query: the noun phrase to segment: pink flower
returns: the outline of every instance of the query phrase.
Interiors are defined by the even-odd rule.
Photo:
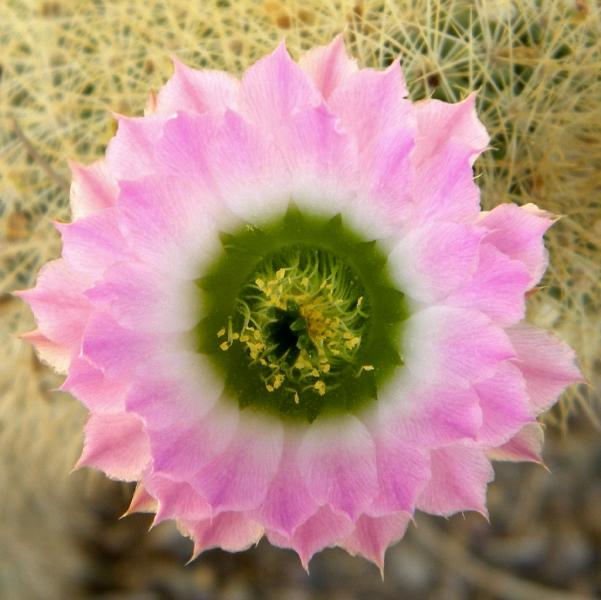
[[[63,386],[90,410],[80,464],[99,468],[113,478],[139,482],[130,510],[153,510],[157,522],[172,518],[195,542],[195,554],[214,546],[238,552],[265,536],[275,545],[295,549],[305,566],[316,551],[335,544],[382,565],[385,549],[401,537],[416,509],[442,516],[471,509],[486,514],[486,486],[494,477],[490,459],[540,461],[542,434],[535,416],[552,405],[565,386],[580,379],[572,351],[562,342],[524,322],[524,295],[541,279],[547,260],[542,237],[554,218],[534,206],[503,205],[482,213],[471,165],[488,144],[487,132],[476,117],[473,94],[457,105],[436,101],[410,102],[398,62],[383,71],[356,68],[338,36],[329,46],[312,49],[295,64],[283,45],[248,69],[240,81],[224,72],[193,70],[176,62],[174,75],[151,103],[151,113],[141,118],[119,117],[119,129],[102,160],[88,167],[73,165],[72,223],[60,225],[64,256],[41,269],[36,288],[23,293],[35,313],[39,329],[27,335],[43,359],[68,375]]]

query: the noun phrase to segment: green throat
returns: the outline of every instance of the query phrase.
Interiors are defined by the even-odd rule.
[[[236,400],[242,408],[252,406],[287,419],[311,421],[321,414],[357,412],[376,399],[378,388],[402,362],[400,351],[401,328],[407,312],[403,294],[393,286],[388,275],[386,255],[375,241],[366,240],[344,225],[340,214],[332,219],[303,214],[292,203],[285,216],[259,228],[249,225],[232,234],[221,234],[223,251],[204,277],[198,280],[207,316],[197,326],[199,351],[208,355],[226,382],[226,396]]]

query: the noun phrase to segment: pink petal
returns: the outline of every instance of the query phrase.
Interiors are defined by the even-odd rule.
[[[340,117],[343,128],[355,138],[359,148],[368,150],[385,131],[397,131],[409,125],[412,130],[415,123],[408,124],[407,120],[413,120],[411,103],[402,99],[407,95],[407,90],[399,64],[395,62],[385,72],[371,69],[362,69],[347,78],[331,95],[328,105],[334,114]]]
[[[415,300],[430,303],[440,300],[471,279],[478,265],[480,242],[485,232],[472,226],[456,223],[447,223],[433,222],[411,230],[393,249],[389,258],[394,275],[404,293]]]
[[[158,335],[146,334],[125,329],[121,327],[109,316],[105,314],[97,314],[90,318],[87,324],[83,338],[82,347],[82,356],[98,366],[111,377],[120,378],[130,378],[135,371],[142,368],[160,364],[163,356],[177,351],[177,339],[164,334]]]
[[[542,426],[537,423],[532,423],[525,426],[506,443],[499,447],[490,449],[487,452],[488,457],[492,460],[517,462],[526,461],[538,463],[543,463],[541,454],[544,440],[544,434]]]
[[[275,51],[258,61],[245,72],[241,83],[239,101],[240,111],[242,115],[259,128],[268,132],[274,132],[279,128],[280,124],[298,112],[314,107],[320,103],[321,95],[313,84],[311,80],[291,58],[283,41]]]
[[[494,479],[494,472],[490,463],[482,450],[466,447],[458,444],[449,447],[433,450],[431,456],[432,478],[420,496],[418,503],[418,509],[433,514],[447,516],[457,512],[473,510],[487,516],[486,499],[486,485]]]
[[[61,234],[63,245],[63,256],[67,264],[81,276],[82,280],[87,286],[102,278],[106,269],[117,262],[130,259],[131,255],[125,238],[119,226],[117,210],[111,208],[92,216],[80,219],[76,222],[56,225]]]
[[[290,536],[299,525],[307,520],[318,509],[306,486],[297,465],[298,444],[296,440],[285,439],[282,457],[278,471],[271,483],[263,503],[253,516],[267,528],[284,536]]]
[[[124,327],[141,331],[165,333],[190,331],[201,318],[199,290],[193,281],[176,280],[139,263],[130,262],[115,264],[105,272],[103,280],[85,293],[86,297],[101,310],[106,310]]]
[[[417,164],[431,160],[432,155],[442,151],[444,146],[450,142],[465,149],[465,156],[471,166],[477,155],[487,148],[489,138],[485,128],[478,118],[475,107],[476,94],[472,93],[463,101],[456,103],[448,103],[433,99],[423,101],[415,104],[418,128],[418,133],[414,157]]]
[[[72,180],[70,194],[70,198],[72,219],[75,220],[99,213],[115,204],[118,190],[116,182],[108,171],[105,160],[101,159],[88,166],[81,165],[74,162],[69,163],[72,174]]]
[[[125,398],[130,385],[127,379],[123,380],[113,379],[106,377],[102,370],[92,364],[83,357],[78,357],[71,362],[67,378],[61,387],[62,390],[70,392],[75,396],[93,413],[112,413],[123,412],[125,405]]]
[[[39,272],[35,288],[24,291],[14,292],[17,296],[23,298],[31,307],[39,327],[39,333],[51,342],[64,348],[69,354],[76,353],[79,349],[86,324],[90,311],[89,303],[82,294],[82,283],[79,277],[68,267],[63,259],[58,259],[45,264]]]
[[[148,493],[142,482],[138,482],[135,489],[129,506],[126,512],[121,516],[124,517],[136,513],[155,513],[157,508],[157,503],[154,497]]]
[[[44,363],[52,367],[53,369],[62,374],[66,373],[71,359],[71,352],[69,348],[60,344],[55,343],[42,334],[38,329],[21,335],[19,337],[33,346],[39,359]]]
[[[369,506],[378,492],[377,471],[374,442],[369,432],[359,420],[352,416],[328,421],[315,421],[306,431],[298,456],[299,468],[311,495],[317,504],[328,504],[333,510],[346,514],[353,520]]]
[[[202,265],[211,259],[217,245],[216,228],[213,220],[207,209],[206,201],[193,181],[166,175],[157,175],[140,180],[121,183],[121,192],[118,200],[121,220],[127,237],[139,258],[155,269],[166,275],[174,275],[180,279],[193,279],[197,277]]]
[[[213,367],[205,356],[193,355],[191,357],[183,356],[173,366],[165,365],[165,374],[159,373],[153,368],[141,373],[140,379],[134,384],[126,400],[127,410],[134,412],[142,418],[150,429],[163,429],[183,423],[191,423],[205,416],[215,404],[223,391],[224,383],[222,378],[214,372]]]
[[[160,169],[160,164],[155,160],[154,149],[160,137],[167,118],[161,115],[151,115],[136,118],[117,115],[118,123],[118,131],[107,147],[106,156],[107,167],[114,178],[120,181],[138,179],[150,174],[155,173]]]
[[[402,511],[412,514],[414,509],[416,499],[430,477],[429,458],[429,453],[414,445],[403,441],[399,436],[393,434],[389,431],[381,431],[375,436],[379,489],[379,494],[367,511],[370,516],[382,516],[398,511]]]
[[[336,546],[349,536],[353,530],[354,524],[347,516],[335,513],[327,506],[323,506],[312,516],[295,530],[293,536],[289,537],[282,536],[274,532],[268,531],[268,538],[272,544],[282,547],[290,547],[298,553],[304,568],[308,570],[308,564],[314,554],[329,546]]]
[[[404,388],[391,385],[379,396],[378,427],[378,439],[397,439],[399,444],[406,444],[414,448],[430,449],[448,445],[459,440],[474,440],[482,425],[482,413],[477,395],[471,387],[463,388],[455,388],[442,384],[435,386],[428,384],[414,385]]]
[[[165,132],[157,151],[160,160],[164,167],[197,188],[192,195],[201,199],[207,210],[220,219],[227,220],[231,218],[226,208],[254,224],[277,211],[284,211],[290,199],[290,174],[277,147],[260,128],[248,123],[237,113],[227,111],[222,115],[207,114],[203,115],[180,114],[166,125]]]
[[[359,153],[361,181],[359,198],[365,217],[376,211],[372,220],[378,222],[380,228],[388,226],[389,231],[384,231],[382,235],[390,234],[393,226],[409,209],[412,191],[410,184],[412,173],[410,154],[413,147],[416,124],[411,103],[402,99],[407,92],[398,63],[394,63],[384,72],[364,69],[346,78],[331,96],[328,106],[340,119],[343,130],[353,138]]]
[[[530,276],[522,262],[511,259],[490,244],[484,242],[480,247],[478,267],[474,275],[468,282],[445,299],[444,304],[468,308],[476,308],[498,323],[505,326],[515,323],[524,317],[525,309],[525,293],[530,285]]]
[[[573,383],[582,382],[582,376],[576,364],[576,357],[572,349],[566,344],[548,332],[523,322],[506,330],[517,355],[515,363],[521,371],[525,379],[532,407],[537,414],[549,408],[554,404],[565,387]]]
[[[203,520],[211,517],[211,507],[202,497],[198,495],[190,485],[184,482],[173,481],[159,475],[150,475],[144,479],[146,488],[158,502],[154,523],[155,525],[167,519]]]
[[[412,218],[415,224],[427,222],[433,219],[452,221],[471,221],[476,219],[479,213],[480,205],[480,191],[473,179],[473,173],[469,162],[466,157],[465,149],[460,145],[449,141],[442,150],[427,161],[414,165],[414,176],[412,182],[413,214]]]
[[[347,78],[357,72],[358,68],[355,60],[348,57],[345,48],[343,36],[339,33],[328,45],[315,47],[310,50],[300,58],[299,65],[303,71],[307,73],[321,93],[324,99],[328,99],[335,89],[341,85]]]
[[[239,511],[257,509],[262,503],[270,485],[278,470],[283,447],[283,429],[281,423],[264,415],[255,415],[244,412],[240,414],[240,423],[236,435],[227,449],[201,468],[191,481],[198,492],[208,500],[216,513],[232,510]]]
[[[543,235],[554,222],[553,216],[549,213],[539,209],[533,204],[519,206],[512,204],[502,204],[481,216],[478,222],[489,230],[486,241],[511,258],[523,262],[531,276],[530,286],[534,285],[540,280],[547,266],[548,258],[544,245]]]
[[[292,116],[280,127],[276,142],[290,174],[286,192],[300,206],[316,213],[324,213],[332,215],[345,210],[355,195],[357,186],[358,162],[357,151],[349,138],[340,131],[337,118],[330,114],[322,104],[314,109],[307,110]]]
[[[109,477],[122,480],[131,481],[139,479],[150,460],[150,455],[147,437],[141,420],[133,415],[124,413],[120,414],[92,414],[87,422],[85,433],[84,450],[75,468],[84,466],[93,467],[104,471]]]
[[[179,111],[189,111],[199,113],[211,111],[222,111],[235,106],[239,85],[238,80],[226,72],[206,69],[198,70],[189,67],[174,58],[174,74],[160,91],[157,98],[156,114],[169,115]]]
[[[488,318],[478,311],[441,306],[434,306],[420,311],[412,315],[407,321],[404,333],[405,348],[405,363],[408,370],[420,379],[434,385],[457,386],[465,386],[492,376],[499,362],[515,356],[515,352],[505,332],[500,328],[495,326]]]
[[[206,550],[217,547],[230,552],[237,552],[245,550],[258,543],[263,534],[263,528],[257,523],[242,513],[234,512],[224,512],[213,518],[191,523],[185,522],[185,528],[194,541],[194,548],[192,560]]]
[[[235,406],[227,406],[224,402],[218,404],[206,415],[202,419],[183,421],[177,426],[168,422],[166,427],[162,422],[150,418],[147,412],[142,415],[147,424],[149,437],[153,458],[153,470],[155,474],[160,474],[177,481],[191,481],[192,477],[203,467],[219,459],[233,442],[234,437],[237,433],[239,412]],[[160,405],[155,408],[155,415],[160,418],[161,410]]]
[[[530,411],[529,400],[524,379],[519,369],[508,362],[501,364],[493,377],[478,383],[474,387],[480,399],[480,405],[483,417],[483,423],[477,437],[478,441],[490,446],[500,445],[508,440],[525,425],[534,421],[534,418]]]
[[[398,541],[403,537],[410,519],[410,515],[406,513],[398,513],[380,517],[361,516],[356,523],[353,533],[341,544],[348,552],[354,555],[358,554],[375,563],[383,573],[384,561],[384,556],[387,548]]]

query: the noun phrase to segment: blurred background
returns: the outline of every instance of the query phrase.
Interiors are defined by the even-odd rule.
[[[601,597],[601,140],[601,7],[594,0],[0,0],[0,598],[13,600],[90,598],[235,600],[270,599],[571,599]],[[170,54],[195,67],[224,68],[238,74],[285,37],[294,56],[313,45],[326,43],[339,31],[362,66],[383,67],[399,56],[414,100],[430,96],[454,102],[477,89],[479,113],[492,136],[491,149],[476,164],[485,209],[502,202],[534,203],[563,217],[546,236],[552,263],[542,284],[529,297],[528,319],[553,331],[576,348],[588,384],[572,387],[545,420],[547,427],[546,466],[501,464],[489,491],[490,525],[479,515],[458,515],[448,520],[419,516],[403,541],[388,552],[384,582],[375,566],[337,550],[326,550],[313,560],[307,576],[293,552],[270,548],[264,541],[248,552],[234,555],[212,550],[185,567],[192,546],[167,522],[147,533],[151,518],[142,514],[120,520],[133,489],[86,470],[68,475],[81,449],[84,410],[71,396],[54,391],[62,380],[37,361],[29,346],[14,336],[33,328],[30,310],[9,292],[33,286],[39,266],[60,254],[60,244],[51,220],[69,220],[67,158],[89,163],[102,154],[116,127],[110,112],[141,115],[149,92],[158,90],[171,73]]]

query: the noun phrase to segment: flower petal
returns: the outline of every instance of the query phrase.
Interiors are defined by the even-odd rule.
[[[281,423],[264,416],[241,413],[239,426],[235,437],[230,445],[224,452],[202,467],[193,477],[192,484],[199,493],[208,500],[216,513],[233,510],[242,511],[256,509],[262,504],[270,484],[277,473],[283,446],[283,429]]]
[[[217,403],[210,412],[201,419],[193,420],[185,420],[176,426],[167,422],[167,426],[150,418],[148,412],[142,414],[147,424],[149,440],[153,457],[153,472],[177,481],[187,481],[191,483],[194,475],[204,466],[218,459],[228,449],[237,433],[240,412],[233,407],[226,406],[225,403]],[[158,417],[161,413],[161,405],[154,406],[154,414]]]
[[[333,510],[346,514],[353,520],[370,505],[378,490],[374,441],[369,432],[359,420],[352,416],[347,416],[328,421],[315,421],[306,431],[298,456],[299,468],[311,495],[318,504],[328,504]]]
[[[148,440],[141,420],[133,415],[123,413],[119,414],[91,414],[85,429],[85,439],[83,453],[76,466],[78,468],[85,466],[93,467],[104,471],[109,477],[127,481],[134,481],[138,479],[150,460]]]
[[[488,457],[492,460],[517,462],[526,461],[542,464],[543,461],[541,456],[544,439],[544,434],[542,426],[537,423],[532,423],[525,426],[506,443],[497,448],[493,448],[487,451]]]
[[[89,301],[82,295],[83,289],[83,282],[67,265],[63,259],[58,259],[45,264],[39,272],[35,288],[29,290],[14,292],[17,296],[25,300],[30,306],[35,316],[39,329],[39,333],[51,342],[64,348],[70,355],[79,351],[82,337],[90,312]]]
[[[384,439],[396,439],[399,443],[426,450],[448,445],[459,440],[474,440],[482,425],[482,412],[477,394],[471,387],[463,388],[453,388],[442,384],[435,386],[428,384],[409,384],[398,389],[393,383],[379,396],[378,427],[379,435]]]
[[[304,568],[308,570],[308,565],[313,555],[326,547],[338,545],[352,533],[354,525],[353,521],[344,515],[336,513],[327,506],[323,506],[312,516],[295,530],[294,534],[290,537],[281,536],[275,532],[267,532],[270,543],[282,547],[290,547],[298,553]]]
[[[44,363],[49,365],[59,373],[64,374],[67,372],[71,358],[71,352],[68,347],[62,345],[52,341],[41,333],[39,329],[19,335],[20,339],[28,342],[33,346],[39,359]]]
[[[517,356],[515,362],[521,371],[525,379],[533,410],[537,413],[544,411],[554,404],[561,392],[570,384],[583,381],[582,376],[576,364],[576,358],[573,351],[569,346],[546,331],[536,328],[524,322],[507,329],[508,334]]]
[[[290,199],[290,174],[278,149],[262,130],[246,121],[238,114],[228,110],[223,115],[207,114],[203,115],[179,114],[166,125],[164,135],[157,149],[157,154],[163,166],[182,180],[188,181],[192,197],[202,199],[203,210],[225,222],[225,230],[232,227],[232,215],[237,215],[254,224],[285,210]]]
[[[530,411],[529,400],[524,379],[518,368],[507,362],[499,365],[497,372],[489,379],[476,383],[474,387],[479,397],[483,418],[483,423],[477,438],[478,442],[483,443],[487,446],[497,446],[507,441],[525,425],[534,421],[534,417]]]
[[[480,217],[478,223],[489,230],[486,241],[511,258],[523,262],[531,276],[530,286],[534,285],[540,280],[547,266],[548,256],[544,246],[543,235],[554,222],[553,216],[549,213],[539,209],[533,204],[519,206],[512,204],[501,204]]]
[[[383,573],[384,561],[384,556],[387,548],[398,541],[403,537],[410,519],[410,515],[406,513],[399,513],[378,517],[361,516],[357,521],[353,533],[341,544],[351,555],[359,554],[377,565]]]
[[[322,106],[301,112],[290,117],[280,128],[276,143],[286,164],[290,177],[286,190],[286,196],[293,199],[297,205],[314,213],[332,216],[345,210],[353,199],[357,188],[358,158],[356,149],[349,138],[339,130],[337,119]]]
[[[505,332],[491,323],[489,319],[478,311],[440,306],[434,306],[415,313],[408,319],[404,333],[406,366],[417,378],[435,385],[456,386],[465,386],[492,376],[496,369],[498,363],[515,356],[515,352]]]
[[[348,77],[334,91],[328,103],[329,108],[340,118],[342,129],[352,137],[358,149],[361,178],[359,200],[362,207],[363,219],[371,230],[376,224],[384,235],[391,235],[393,228],[409,209],[411,200],[411,166],[410,153],[413,148],[416,124],[411,103],[403,99],[407,92],[399,65],[395,62],[385,72],[363,69]],[[366,224],[358,222],[361,231],[366,228]]]
[[[201,318],[199,290],[193,281],[178,280],[138,263],[129,262],[117,264],[107,269],[101,282],[96,285],[85,293],[86,297],[101,310],[106,310],[123,326],[130,329],[149,332],[168,333],[191,330]]]
[[[236,78],[223,71],[202,69],[198,70],[189,67],[173,58],[174,73],[171,78],[159,92],[157,99],[156,114],[169,115],[179,111],[189,111],[199,113],[214,111],[223,111],[227,108],[235,108],[239,87],[239,83]]]
[[[68,377],[60,388],[75,395],[92,413],[114,413],[123,412],[125,405],[125,398],[130,385],[127,380],[111,379],[105,376],[102,370],[91,363],[83,357],[79,357],[71,361],[68,371]]]
[[[479,213],[480,191],[473,178],[473,172],[462,145],[449,141],[439,153],[433,156],[427,161],[414,165],[414,176],[412,180],[412,194],[413,206],[412,221],[417,224],[436,219],[452,221],[472,221],[476,219]]]
[[[152,115],[134,118],[117,115],[118,129],[116,134],[107,147],[106,156],[107,167],[112,176],[119,181],[137,179],[161,170],[155,158],[154,150],[163,130],[167,117],[160,115]]]
[[[328,45],[312,48],[299,59],[299,66],[312,80],[321,93],[326,101],[334,91],[338,87],[344,82],[346,78],[358,71],[356,61],[348,57],[345,49],[343,36],[339,34]]]
[[[449,447],[433,450],[431,456],[431,464],[432,478],[422,493],[418,501],[418,509],[433,514],[447,516],[457,512],[473,510],[487,516],[486,501],[486,485],[494,479],[494,472],[490,463],[482,450],[466,447],[458,444]]]
[[[133,182],[122,182],[119,200],[120,217],[128,239],[136,250],[137,255],[153,268],[166,275],[190,280],[196,278],[202,270],[202,265],[210,261],[218,244],[216,226],[208,212],[202,198],[198,196],[196,187],[179,178],[168,176],[156,176]]]
[[[236,512],[224,512],[211,519],[194,522],[185,522],[183,526],[194,542],[194,548],[192,560],[197,557],[200,553],[212,548],[218,547],[228,552],[237,552],[245,550],[259,541],[263,534],[263,528],[257,523],[242,513]]]
[[[273,479],[267,493],[264,501],[256,513],[257,520],[263,524],[266,529],[274,531],[284,536],[290,536],[300,524],[306,521],[318,508],[310,494],[298,468],[297,462],[298,442],[291,439],[286,439],[281,460],[277,474]]]
[[[193,354],[189,356],[183,354],[168,365],[163,365],[164,374],[160,373],[153,367],[142,373],[139,379],[133,386],[126,400],[126,409],[139,415],[152,430],[176,427],[181,423],[191,423],[200,419],[211,410],[221,395],[224,385],[222,378],[215,374],[211,365],[205,356]]]
[[[70,192],[70,199],[72,219],[75,220],[99,213],[115,204],[118,190],[117,184],[109,172],[105,160],[101,159],[88,166],[81,165],[74,162],[69,163],[72,174],[72,180]]]
[[[57,228],[61,234],[63,245],[63,256],[66,263],[79,275],[81,280],[88,286],[101,279],[106,269],[117,262],[126,260],[132,256],[125,238],[120,228],[116,213],[116,209],[110,208],[101,213],[80,219],[72,223],[56,224]]]
[[[411,103],[402,99],[407,95],[407,90],[399,64],[395,62],[384,71],[369,69],[362,69],[351,75],[333,92],[328,103],[332,112],[340,117],[343,128],[355,138],[360,149],[371,150],[378,137],[388,131],[395,131],[408,125],[407,121],[412,119]]]
[[[444,304],[468,308],[474,308],[479,310],[501,325],[511,325],[524,317],[525,311],[525,293],[529,287],[531,278],[523,263],[509,258],[489,243],[481,243],[477,270],[471,279],[445,299]]]
[[[158,502],[155,518],[153,524],[155,525],[164,520],[171,519],[202,520],[211,518],[211,506],[187,483],[174,481],[159,475],[151,475],[143,479],[146,488]]]
[[[389,256],[392,271],[400,287],[406,295],[421,302],[432,303],[440,300],[471,279],[478,265],[480,242],[484,234],[483,230],[464,224],[434,222],[411,230],[392,250]]]
[[[477,117],[475,106],[476,94],[472,93],[463,101],[456,103],[448,103],[433,99],[426,100],[415,104],[418,132],[414,157],[416,164],[429,161],[433,155],[437,154],[450,141],[465,150],[466,162],[473,163],[477,155],[486,149],[490,138],[484,126]]]
[[[379,494],[367,511],[369,515],[378,517],[401,511],[412,514],[414,509],[416,499],[430,477],[429,458],[429,453],[415,444],[407,443],[389,430],[382,430],[375,435],[379,488]]]
[[[239,103],[241,114],[260,129],[270,133],[277,131],[280,124],[298,112],[317,106],[321,100],[321,95],[310,79],[291,58],[283,41],[275,51],[258,61],[246,71],[242,79],[240,90]]]

